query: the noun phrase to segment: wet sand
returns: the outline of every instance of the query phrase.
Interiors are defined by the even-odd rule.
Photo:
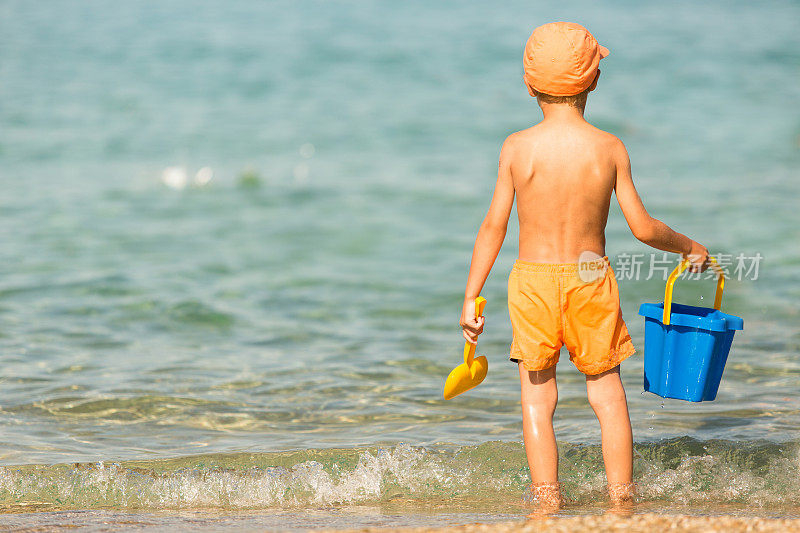
[[[375,528],[360,529],[349,531],[385,533],[389,531],[409,533],[435,532],[446,533],[482,533],[533,532],[576,533],[606,531],[617,531],[651,533],[663,531],[700,533],[721,532],[729,533],[742,531],[753,532],[782,532],[800,531],[800,519],[763,518],[758,517],[710,516],[643,514],[628,516],[607,514],[572,517],[538,519],[490,524],[473,524],[436,528],[399,528],[395,529]]]
[[[589,514],[517,520],[507,514],[504,521],[495,521],[503,515],[472,516],[380,513],[371,508],[351,508],[342,510],[328,509],[285,510],[230,512],[207,509],[145,512],[110,510],[66,510],[43,512],[19,512],[0,515],[0,531],[53,531],[78,530],[89,533],[113,530],[145,532],[176,531],[313,531],[375,533],[403,532],[408,533],[436,532],[445,533],[490,533],[533,532],[582,533],[606,531],[656,533],[664,531],[681,532],[800,532],[800,518],[775,518],[782,516],[799,516],[793,511],[771,513],[762,509],[764,517],[752,516],[641,513],[637,514]]]

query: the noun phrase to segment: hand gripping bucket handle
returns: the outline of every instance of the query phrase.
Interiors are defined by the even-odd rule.
[[[686,269],[690,264],[689,259],[683,259],[670,275],[667,281],[666,286],[664,300],[664,306],[662,323],[669,326],[671,312],[673,287],[676,280]],[[717,283],[715,296],[714,309],[720,310],[725,280],[724,272],[717,262],[714,257],[709,256],[708,259],[712,268],[717,272]]]

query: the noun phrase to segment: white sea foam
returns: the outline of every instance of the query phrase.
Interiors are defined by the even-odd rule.
[[[452,450],[428,449],[402,444],[392,448],[361,450],[312,450],[297,453],[297,461],[286,465],[264,466],[286,460],[282,454],[245,454],[226,458],[199,456],[185,463],[190,467],[176,467],[154,461],[148,468],[114,463],[7,468],[0,469],[0,504],[38,503],[87,508],[262,508],[312,506],[385,501],[397,497],[420,501],[445,497],[520,499],[528,481],[523,449],[515,444],[497,442]],[[800,492],[797,488],[798,453],[794,444],[783,448],[767,444],[747,450],[737,450],[735,444],[716,445],[714,450],[693,455],[690,449],[697,441],[678,441],[638,446],[636,465],[639,498],[644,501],[666,501],[683,504],[741,503],[763,507],[800,503]],[[567,500],[579,504],[602,500],[605,483],[598,446],[567,446],[561,475]]]

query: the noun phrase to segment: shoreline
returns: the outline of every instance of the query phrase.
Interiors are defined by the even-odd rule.
[[[739,531],[781,533],[791,531],[800,531],[800,518],[774,518],[754,516],[667,514],[646,513],[626,515],[608,513],[600,515],[587,515],[568,517],[551,517],[492,523],[476,523],[438,527],[428,527],[394,528],[376,527],[341,530],[324,530],[342,533],[479,533],[543,532],[564,533],[593,533],[599,531],[623,531],[637,533],[652,533],[656,531],[663,531],[695,533],[722,532],[726,533]]]
[[[0,515],[0,530],[35,531],[60,531],[70,528],[89,532],[115,530],[151,531],[201,529],[220,531],[234,530],[273,531],[321,531],[331,533],[507,533],[515,532],[592,533],[599,531],[616,531],[650,533],[663,531],[701,533],[717,532],[731,533],[740,531],[778,533],[800,530],[800,513],[790,510],[751,509],[755,514],[738,514],[736,510],[720,510],[707,514],[686,509],[663,513],[655,512],[635,513],[629,510],[602,510],[589,514],[562,514],[524,518],[522,514],[500,513],[458,513],[412,514],[387,512],[374,509],[334,509],[228,511],[217,509],[192,509],[155,511],[83,509],[59,510],[40,512],[19,512]]]

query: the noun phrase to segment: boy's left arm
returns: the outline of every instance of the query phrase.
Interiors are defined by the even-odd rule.
[[[479,229],[474,246],[465,293],[465,297],[460,321],[465,339],[475,345],[478,335],[483,331],[484,318],[476,318],[474,301],[479,295],[503,243],[506,234],[509,217],[513,205],[515,193],[510,166],[510,136],[504,143],[500,154],[498,176],[490,207]]]

